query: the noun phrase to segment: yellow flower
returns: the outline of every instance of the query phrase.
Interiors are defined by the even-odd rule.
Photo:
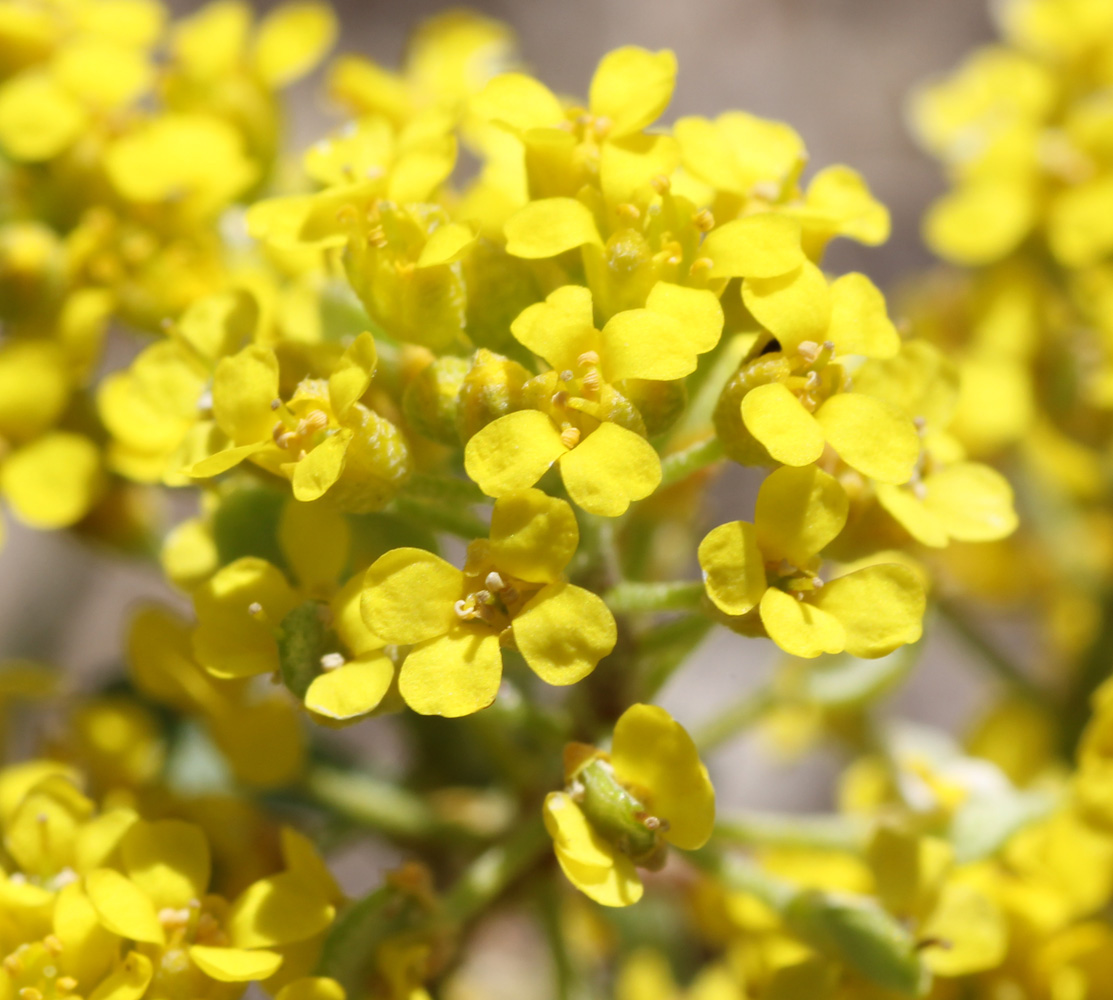
[[[278,530],[278,543],[296,587],[281,570],[264,559],[248,556],[236,560],[219,570],[193,593],[198,622],[192,636],[192,647],[198,662],[217,678],[241,678],[264,674],[278,675],[311,712],[334,720],[350,720],[374,710],[383,699],[394,677],[394,664],[382,651],[385,641],[367,628],[360,614],[361,575],[355,574],[342,584],[349,558],[350,530],[342,514],[292,501],[284,508]]]
[[[551,364],[553,371],[523,386],[523,399],[538,398],[538,409],[519,410],[494,420],[469,439],[465,451],[465,469],[486,494],[497,497],[533,485],[553,464],[557,464],[570,497],[584,510],[605,516],[620,516],[631,502],[651,494],[660,481],[660,461],[654,448],[644,439],[640,415],[610,385],[628,379],[668,380],[681,378],[695,370],[698,355],[715,347],[722,329],[722,311],[713,293],[662,283],[655,284],[644,308],[618,313],[599,332],[594,325],[590,290],[566,285],[522,313],[510,328],[518,341]]]
[[[127,651],[130,676],[137,689],[154,701],[189,716],[200,716],[237,779],[255,787],[281,787],[290,784],[301,772],[305,758],[305,742],[298,711],[289,699],[268,691],[253,690],[241,680],[217,678],[201,667],[194,656],[191,640],[193,629],[187,622],[166,609],[152,606],[138,611],[129,628]]]
[[[196,995],[222,994],[216,983],[238,983],[272,979],[289,956],[300,966],[305,944],[318,940],[331,924],[336,911],[331,899],[332,885],[315,880],[317,865],[309,872],[292,864],[287,870],[252,883],[232,902],[207,894],[212,870],[208,843],[201,828],[175,819],[150,822],[136,818],[119,839],[119,862],[94,868],[84,878],[85,890],[102,927],[132,942],[149,978],[154,971],[163,989],[175,992],[185,989]]]
[[[574,885],[598,903],[608,906],[626,906],[638,901],[644,890],[635,866],[662,867],[667,843],[687,851],[701,848],[711,836],[715,813],[715,796],[707,772],[689,735],[664,709],[639,703],[626,710],[615,725],[613,742],[609,754],[573,744],[566,753],[566,777],[570,790],[549,793],[544,803],[544,818],[563,872]]]
[[[611,204],[630,200],[656,176],[671,174],[679,160],[676,141],[670,136],[643,132],[662,114],[671,99],[676,80],[676,58],[669,50],[654,53],[631,45],[608,53],[599,63],[590,85],[587,109],[567,108],[544,84],[524,74],[510,73],[495,77],[472,102],[476,115],[511,130],[525,147],[533,201],[506,222],[509,253],[525,257],[548,257],[592,241],[591,213],[573,197],[586,182],[597,181]]]
[[[715,527],[700,543],[698,555],[708,596],[721,611],[730,616],[745,616],[757,609],[763,631],[786,652],[806,658],[844,651],[868,659],[885,655],[901,645],[919,640],[926,600],[918,574],[901,564],[871,565],[825,583],[819,578],[820,552],[839,535],[846,522],[849,506],[845,491],[833,477],[814,467],[783,468],[770,473],[759,489],[754,524],[737,521]]]
[[[227,471],[247,459],[291,481],[295,498],[306,503],[328,495],[329,501],[347,512],[362,513],[382,509],[410,474],[410,451],[400,431],[390,421],[358,402],[371,384],[377,361],[373,338],[364,332],[345,349],[328,379],[303,378],[289,402],[283,403],[279,395],[279,364],[274,350],[254,344],[220,361],[215,370],[212,391],[213,425],[199,425],[198,454],[188,468],[191,476],[204,479]]]
[[[367,571],[361,605],[365,625],[387,643],[411,646],[399,673],[399,690],[409,706],[419,713],[454,717],[470,714],[490,705],[498,692],[502,671],[501,645],[517,648],[531,669],[547,683],[567,686],[585,677],[614,647],[617,635],[614,619],[600,597],[569,583],[562,572],[578,546],[578,527],[570,506],[533,488],[505,493],[494,505],[489,539],[472,542],[463,571],[422,549],[398,548],[379,558]]]

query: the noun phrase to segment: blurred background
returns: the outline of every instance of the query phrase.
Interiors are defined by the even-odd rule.
[[[943,188],[937,168],[910,141],[902,121],[905,97],[914,83],[953,66],[968,50],[992,37],[992,23],[981,0],[481,0],[469,6],[509,23],[518,33],[524,59],[539,77],[560,93],[585,94],[595,64],[607,50],[623,44],[673,48],[680,63],[679,85],[668,117],[738,108],[791,123],[809,146],[812,169],[842,161],[860,170],[893,215],[893,235],[887,246],[870,250],[843,241],[826,258],[831,271],[862,270],[890,289],[900,276],[931,264],[917,232],[924,206]],[[0,557],[0,655],[44,658],[91,682],[116,670],[128,607],[141,600],[183,601],[168,592],[155,571],[108,559],[61,534],[31,533],[9,523],[9,537]],[[772,809],[821,809],[829,806],[837,763],[820,752],[789,763],[768,752],[767,741],[750,737],[719,751],[709,762],[723,804]],[[694,725],[768,675],[772,646],[718,630],[693,664],[666,689],[664,702],[685,725]],[[901,716],[957,731],[978,707],[980,693],[963,651],[937,630],[917,671],[889,704]],[[390,67],[399,64],[409,30],[424,17],[448,7],[436,0],[339,0],[343,29],[338,50],[360,52]],[[304,147],[325,130],[319,75],[295,92],[291,142]],[[718,492],[724,503],[717,520],[750,516],[752,509],[729,477]],[[347,888],[355,892],[376,880],[379,861],[353,867]],[[180,14],[200,6],[192,0],[171,3]]]

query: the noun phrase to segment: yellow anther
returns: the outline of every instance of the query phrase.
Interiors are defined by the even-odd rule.
[[[662,174],[654,177],[650,180],[650,184],[657,194],[663,196],[671,190],[671,182],[668,176]]]
[[[629,203],[622,203],[616,207],[616,214],[622,219],[628,222],[636,222],[640,219],[641,213],[636,205]]]
[[[592,349],[581,354],[578,358],[578,365],[581,367],[595,366],[599,364],[600,360],[599,354]]]
[[[23,987],[17,992],[21,1000],[43,1000],[43,994],[39,989],[32,987]]]
[[[695,227],[700,231],[705,233],[711,231],[715,225],[714,217],[710,210],[706,209],[702,209],[693,215],[692,220]]]
[[[692,277],[696,276],[701,272],[710,271],[715,264],[710,258],[704,257],[699,257],[694,260],[690,266],[689,272]]]
[[[581,433],[579,429],[573,426],[566,426],[561,432],[561,440],[566,448],[571,449],[577,446],[581,437]]]
[[[47,951],[54,955],[58,955],[62,953],[64,949],[64,945],[61,939],[53,934],[49,934],[43,940],[43,944]]]

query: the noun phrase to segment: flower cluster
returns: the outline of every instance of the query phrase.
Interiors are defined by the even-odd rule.
[[[0,1000],[235,998],[252,982],[283,1000],[421,1000],[486,994],[461,946],[497,900],[551,943],[561,998],[1086,1000],[1107,991],[1113,893],[1113,518],[1105,465],[1110,443],[1113,220],[1113,4],[1108,0],[1008,0],[1000,10],[1006,40],[914,95],[911,122],[953,181],[925,222],[929,243],[953,268],[912,282],[897,314],[865,273],[837,273],[824,260],[832,240],[883,245],[891,220],[860,174],[841,164],[811,171],[803,139],[788,125],[740,111],[667,119],[679,67],[672,52],[624,46],[602,57],[581,100],[557,94],[525,70],[507,26],[459,9],[420,26],[398,71],[348,53],[325,63],[338,31],[332,11],[315,0],[282,3],[256,23],[247,3],[219,0],[176,22],[153,0],[15,0],[0,5],[0,491],[19,520],[43,529],[68,528],[122,554],[153,557],[176,594],[132,611],[118,675],[93,694],[44,666],[18,660],[0,668],[0,735],[22,761],[0,772]],[[879,703],[913,668],[930,622],[943,620],[1007,685],[964,741],[893,722]],[[782,817],[716,803],[714,749],[753,725],[787,756],[818,745],[844,764],[829,814]],[[686,728],[658,703],[715,628],[725,643],[775,658],[765,687],[730,693],[710,721]],[[285,158],[280,91],[320,66],[335,123],[294,162]],[[1017,666],[968,605],[971,593],[1023,610],[1046,670]],[[317,851],[370,845],[379,887],[347,900]]]

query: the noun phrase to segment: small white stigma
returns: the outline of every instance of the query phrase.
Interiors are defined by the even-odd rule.
[[[320,658],[320,665],[325,670],[334,670],[344,666],[346,661],[343,655],[337,652],[323,654]]]

